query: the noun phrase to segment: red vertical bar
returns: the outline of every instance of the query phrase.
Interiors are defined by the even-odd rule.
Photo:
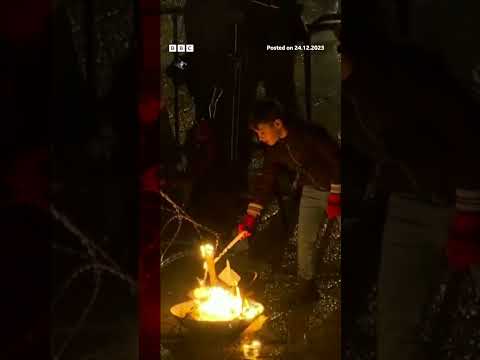
[[[9,206],[8,214],[4,211],[1,221],[2,237],[10,239],[2,248],[2,265],[11,272],[13,281],[7,281],[1,289],[5,302],[2,308],[9,309],[2,314],[2,325],[8,330],[2,333],[3,342],[1,350],[2,358],[9,359],[34,358],[50,358],[51,354],[50,341],[51,267],[51,222],[39,209],[48,210],[49,169],[48,132],[48,106],[50,83],[51,40],[48,26],[53,15],[53,5],[51,0],[18,0],[16,1],[2,1],[0,7],[0,37],[2,48],[2,72],[0,83],[1,88],[0,95],[5,104],[16,104],[9,110],[1,108],[2,136],[16,136],[21,135],[13,146],[2,143],[2,153],[0,182],[7,186],[8,196],[1,198],[2,207]],[[35,109],[35,119],[28,120],[33,112],[24,112],[18,108],[21,104]],[[5,126],[6,122],[18,122],[23,127]],[[35,132],[35,141],[30,138],[31,132]],[[20,216],[19,208],[23,209]]]
[[[139,292],[138,306],[139,316],[139,360],[160,359],[160,266],[158,252],[147,251],[148,245],[154,241],[160,230],[158,218],[160,213],[159,205],[148,198],[148,194],[140,193],[139,270],[138,286]],[[160,100],[161,91],[160,80],[160,16],[159,12],[160,2],[156,0],[139,0],[138,14],[139,48],[140,53],[139,70],[139,112],[140,126],[144,126],[143,118],[145,113],[141,111],[143,101],[145,107],[145,101]],[[141,148],[140,154],[144,153]],[[139,164],[143,163],[141,158]],[[145,169],[140,169],[142,173]]]

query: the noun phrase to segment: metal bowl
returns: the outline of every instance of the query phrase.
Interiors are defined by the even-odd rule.
[[[171,307],[170,312],[180,323],[183,326],[190,331],[207,335],[234,335],[239,334],[242,332],[263,313],[263,311],[259,312],[253,319],[236,319],[229,321],[201,321],[194,319],[191,315],[194,305],[194,301],[192,300],[186,302],[180,303]]]

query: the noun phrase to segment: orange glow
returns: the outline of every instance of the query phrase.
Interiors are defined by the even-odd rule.
[[[245,319],[249,320],[254,318],[264,310],[262,305],[251,300],[243,299],[240,293],[240,290],[237,286],[234,293],[222,287],[216,286],[214,287],[200,287],[195,289],[193,293],[195,304],[195,309],[194,313],[196,320],[203,321],[230,321],[236,319]]]

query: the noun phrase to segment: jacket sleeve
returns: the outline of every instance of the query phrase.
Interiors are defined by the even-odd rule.
[[[255,217],[259,216],[262,211],[273,194],[273,188],[275,180],[278,174],[278,164],[275,163],[273,153],[274,149],[266,149],[264,153],[264,160],[262,170],[256,177],[254,181],[254,185],[252,197],[252,201],[248,204],[247,213]]]

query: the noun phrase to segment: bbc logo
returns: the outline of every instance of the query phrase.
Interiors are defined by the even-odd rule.
[[[169,52],[181,52],[179,53],[188,52],[194,52],[194,45],[192,44],[170,44],[169,47]]]

